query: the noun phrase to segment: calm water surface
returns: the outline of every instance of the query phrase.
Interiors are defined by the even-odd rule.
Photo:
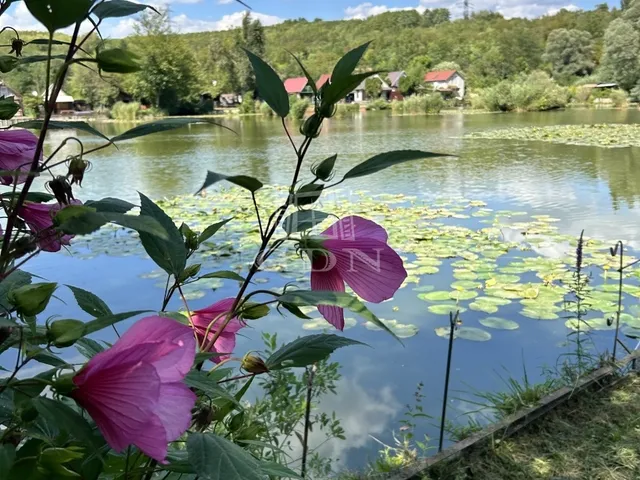
[[[451,153],[456,157],[406,164],[348,184],[348,189],[416,195],[429,199],[463,198],[486,201],[489,208],[525,211],[559,218],[559,232],[576,235],[584,228],[590,236],[608,240],[622,239],[634,246],[640,245],[640,149],[609,149],[530,142],[463,139],[466,132],[517,126],[593,123],[635,123],[640,121],[640,111],[577,110],[538,114],[454,115],[419,117],[394,117],[382,114],[363,114],[352,118],[330,120],[310,151],[313,161],[339,152],[339,171],[383,150],[418,149]],[[417,434],[436,435],[442,388],[447,342],[433,335],[433,327],[445,325],[446,317],[430,314],[409,287],[397,295],[403,310],[395,314],[388,303],[371,307],[380,316],[418,325],[421,333],[406,340],[404,348],[382,332],[369,331],[360,325],[344,333],[369,344],[372,348],[351,348],[338,351],[333,358],[341,363],[343,376],[337,395],[326,399],[321,408],[337,411],[349,440],[326,446],[325,453],[339,457],[342,467],[357,468],[374,457],[379,447],[371,435],[388,443],[406,404],[419,381],[425,382],[425,409],[436,418],[421,425]],[[92,155],[93,166],[78,197],[85,199],[115,196],[136,201],[138,190],[155,199],[194,192],[201,185],[207,170],[252,175],[270,184],[282,184],[290,178],[293,162],[290,148],[278,122],[250,118],[222,121],[239,135],[210,126],[198,125],[131,141]],[[477,408],[464,400],[470,390],[504,389],[496,372],[521,377],[523,361],[531,378],[539,378],[541,365],[554,364],[567,331],[563,320],[541,322],[519,318],[521,329],[513,331],[493,330],[491,342],[456,341],[452,375],[453,402],[450,415],[452,419]],[[60,255],[41,255],[28,269],[50,280],[86,287],[105,299],[119,311],[160,307],[161,295],[155,280],[138,277],[154,268],[148,259],[100,255],[90,260]],[[280,341],[290,341],[303,332],[291,319],[274,316],[257,323],[262,330],[279,333]],[[250,330],[238,341],[237,353],[261,347],[259,330]],[[61,292],[65,317],[86,318],[66,292]],[[223,289],[191,303],[192,308],[200,308],[234,291]],[[451,281],[451,269],[428,280],[440,289],[447,288]],[[120,132],[126,127],[112,123],[97,126],[109,136]],[[468,311],[463,321],[471,325],[486,314]],[[52,141],[61,140],[70,132],[53,132]],[[108,331],[103,338],[112,341],[113,337]],[[96,141],[86,137],[87,146]]]

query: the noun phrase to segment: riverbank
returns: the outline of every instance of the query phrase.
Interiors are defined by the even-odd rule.
[[[436,468],[425,479],[455,480],[478,479],[523,480],[530,479],[591,479],[630,480],[640,478],[640,377],[635,373],[613,387],[578,395],[510,438],[497,441],[488,447]]]

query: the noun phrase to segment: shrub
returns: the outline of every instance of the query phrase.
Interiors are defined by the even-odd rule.
[[[274,114],[273,110],[271,108],[266,102],[262,102],[260,105],[259,110],[260,114],[264,115],[265,116],[273,116]]]
[[[630,92],[630,100],[635,102],[639,102],[640,100],[640,84],[637,84]]]
[[[628,101],[628,96],[623,90],[619,89],[615,89],[610,91],[609,97],[612,101],[613,105],[617,107],[622,107],[627,105]]]
[[[243,98],[242,102],[239,107],[239,112],[242,114],[254,114],[255,112],[255,103],[254,101],[249,94],[243,96]]]
[[[352,115],[360,111],[360,105],[357,103],[351,103],[349,104],[338,104],[336,114],[338,116],[345,116]]]
[[[366,110],[386,110],[392,108],[392,105],[387,101],[381,98],[380,98],[368,103],[366,106]]]
[[[307,99],[300,99],[296,97],[290,97],[290,116],[294,119],[299,120],[303,119],[306,111],[310,105],[310,101]]]
[[[137,102],[123,103],[125,102],[118,102],[112,106],[111,113],[111,118],[118,120],[134,121],[140,114],[141,110],[140,109],[141,105]]]
[[[479,102],[489,111],[510,111],[514,110],[529,111],[544,111],[563,107],[567,104],[569,97],[569,90],[559,85],[545,72],[535,71],[527,75],[522,75],[513,80],[505,80],[493,86],[479,92]]]
[[[437,93],[432,94],[418,95],[414,95],[406,98],[402,101],[396,101],[392,102],[392,108],[395,113],[416,114],[439,113],[445,105],[445,102],[441,95]]]

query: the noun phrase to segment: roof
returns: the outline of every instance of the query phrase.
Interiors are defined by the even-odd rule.
[[[292,94],[297,94],[301,93],[303,89],[307,86],[308,81],[306,77],[297,77],[293,78],[289,78],[285,80],[284,85],[287,93]]]
[[[458,72],[455,70],[441,70],[437,71],[432,71],[428,72],[425,76],[425,82],[444,82],[449,80],[453,75]]]
[[[0,81],[0,95],[7,97],[12,96],[16,99],[21,99],[22,97],[19,93],[7,86],[4,82]]]
[[[59,92],[58,97],[57,95],[56,103],[73,103],[75,99],[71,96],[67,94],[61,89]],[[53,88],[53,85],[51,86],[48,88],[47,97],[49,93]],[[43,97],[45,96],[44,94]]]
[[[391,87],[378,75],[374,75],[368,78],[372,79],[374,78],[380,80],[381,84],[381,88],[384,92],[385,91],[391,90]],[[363,90],[365,89],[366,81],[369,79],[364,79],[354,90],[354,91]]]
[[[406,76],[406,73],[403,71],[396,71],[394,72],[389,72],[387,76],[388,79],[391,87],[398,87],[399,82],[401,78]]]
[[[597,88],[614,88],[618,86],[617,83],[609,82],[607,83],[599,83],[594,87]]]
[[[330,74],[322,74],[316,83],[316,88],[318,89],[322,87],[326,82],[330,80],[331,76]]]

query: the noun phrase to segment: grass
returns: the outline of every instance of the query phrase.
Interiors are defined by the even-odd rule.
[[[509,439],[494,442],[492,446],[471,453],[459,459],[434,467],[427,478],[443,480],[489,479],[516,480],[559,479],[628,480],[640,478],[640,377],[633,375],[612,388],[578,395],[533,424],[525,428]]]

